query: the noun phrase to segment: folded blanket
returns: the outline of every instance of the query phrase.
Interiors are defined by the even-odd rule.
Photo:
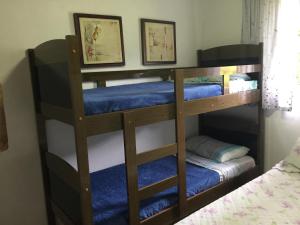
[[[219,163],[199,156],[188,151],[187,150],[186,156],[186,160],[187,162],[213,170],[219,173],[220,177],[220,182],[224,181],[237,176],[250,169],[254,167],[255,167],[255,162],[253,158],[249,156],[245,156],[237,159],[233,159],[229,161],[227,161],[223,163]]]

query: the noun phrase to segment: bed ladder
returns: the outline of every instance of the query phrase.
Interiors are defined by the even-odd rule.
[[[127,180],[128,201],[129,213],[129,225],[137,225],[142,224],[139,217],[140,205],[140,201],[148,198],[160,192],[177,185],[178,189],[178,208],[180,217],[184,216],[187,202],[186,199],[186,183],[185,160],[185,127],[184,106],[183,75],[179,72],[176,71],[175,78],[176,114],[176,143],[167,145],[147,152],[137,154],[136,149],[136,137],[135,128],[142,125],[150,124],[152,122],[147,121],[147,115],[142,115],[134,111],[128,111],[123,113],[123,122],[124,140],[125,156]],[[138,166],[167,156],[176,155],[177,155],[177,175],[168,178],[139,189],[138,184]],[[152,113],[151,116],[155,116]]]

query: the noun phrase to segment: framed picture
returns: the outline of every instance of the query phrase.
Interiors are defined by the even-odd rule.
[[[141,27],[142,47],[143,65],[167,64],[176,64],[176,31],[175,22],[167,21],[156,20],[146,19],[141,19]]]
[[[82,49],[82,67],[116,66],[125,65],[125,60],[123,39],[122,22],[121,17],[115,16],[84,14],[75,13],[74,16],[75,32],[80,38],[81,45]]]

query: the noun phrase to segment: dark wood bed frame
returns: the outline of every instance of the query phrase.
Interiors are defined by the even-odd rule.
[[[198,52],[199,68],[181,68],[100,72],[82,73],[80,66],[80,45],[77,36],[67,36],[62,40],[51,40],[40,45],[36,48],[28,50],[35,104],[39,140],[49,224],[55,224],[55,217],[67,224],[93,225],[93,221],[87,141],[87,137],[113,131],[123,129],[124,133],[125,157],[128,191],[129,217],[130,225],[138,225],[171,224],[220,197],[257,176],[263,171],[263,119],[261,105],[261,90],[257,90],[228,94],[227,90],[230,73],[250,73],[257,78],[261,88],[262,52],[262,45],[239,45],[225,46]],[[257,166],[253,169],[237,177],[190,198],[186,199],[185,150],[185,116],[199,115],[199,132],[205,134],[211,134],[225,140],[230,140],[234,143],[243,140],[253,148]],[[108,80],[116,80],[129,78],[154,77],[152,76],[175,80],[175,87],[176,103],[89,116],[85,116],[82,91],[82,82],[91,81],[103,84]],[[47,150],[47,144],[45,122],[51,118],[74,126],[78,172],[65,161]],[[176,125],[176,143],[161,147],[145,153],[137,154],[135,131],[136,127],[171,119],[175,119]],[[177,153],[178,175],[140,189],[137,185],[137,166],[144,163]],[[224,95],[189,101],[184,101],[183,79],[201,75],[222,75],[224,79]],[[175,185],[178,185],[178,204],[171,207],[143,221],[139,221],[139,202],[143,199],[148,198],[161,191]],[[226,126],[226,122],[236,118],[241,126]],[[242,116],[250,114],[250,122]],[[217,120],[224,121],[218,124],[211,122]]]
[[[3,93],[2,89],[2,85],[0,83],[0,152],[8,149],[8,140],[6,124],[5,113],[4,106]]]

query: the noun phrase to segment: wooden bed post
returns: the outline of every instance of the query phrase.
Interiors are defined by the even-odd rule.
[[[81,203],[82,225],[93,225],[93,216],[91,200],[90,179],[89,169],[88,150],[87,145],[86,122],[83,103],[82,82],[82,78],[80,66],[80,50],[78,38],[75,36],[66,36],[69,59],[68,65],[69,73],[69,79],[70,83],[73,114],[76,145],[76,152],[78,169],[80,185],[80,197]]]
[[[8,142],[7,131],[6,124],[5,113],[3,99],[3,95],[2,86],[0,83],[0,152],[6,150],[7,150],[8,146]]]
[[[179,206],[179,210],[180,216],[184,216],[186,209],[186,203],[187,205],[186,198],[186,165],[185,160],[186,156],[185,151],[185,126],[184,103],[184,75],[181,70],[176,70],[175,75],[175,83],[176,109],[176,140],[178,148],[177,151],[178,151],[177,155],[178,179]]]
[[[40,104],[40,95],[37,72],[35,65],[36,65],[34,53],[33,49],[28,49],[27,53],[29,60],[29,67],[30,67],[32,87],[35,106],[37,127],[38,139],[40,154],[42,172],[43,178],[43,182],[45,198],[46,206],[48,221],[49,225],[56,225],[56,222],[53,210],[52,210],[50,198],[50,189],[49,174],[47,168],[46,158],[46,154],[48,150],[46,131],[46,122],[45,117],[41,113]]]
[[[259,112],[258,111],[259,121],[259,133],[257,150],[259,153],[257,157],[258,157],[258,163],[260,170],[261,173],[265,172],[264,171],[264,149],[265,142],[264,144],[265,130],[265,121],[264,112],[262,104],[263,98],[263,64],[264,66],[263,57],[264,53],[263,48],[263,43],[259,43],[260,54],[260,58],[261,70],[259,73],[258,78],[259,82],[260,94],[260,100],[258,104],[258,108]]]
[[[139,204],[138,181],[138,171],[137,162],[136,157],[137,159],[136,147],[135,126],[133,121],[128,118],[126,113],[123,114],[123,135],[124,139],[125,157],[126,172],[127,180],[128,205],[129,211],[129,225],[136,225],[140,224],[139,219]]]

